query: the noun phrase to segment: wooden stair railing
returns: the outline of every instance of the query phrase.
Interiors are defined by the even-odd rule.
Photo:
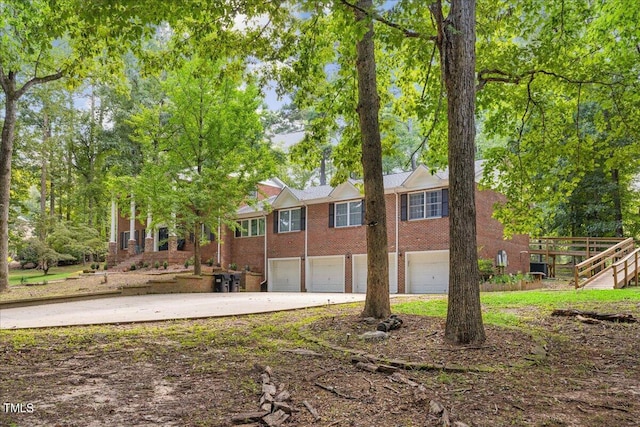
[[[638,264],[640,256],[640,248],[633,251],[612,266],[614,279],[614,288],[621,288],[627,286],[633,281],[635,282],[635,286],[638,286],[639,275],[640,273]]]
[[[635,250],[635,246],[633,238],[629,238],[624,240],[604,251],[595,255],[588,259],[576,265],[574,269],[574,280],[575,288],[583,287],[608,271],[613,268],[613,265],[624,259],[624,258]]]

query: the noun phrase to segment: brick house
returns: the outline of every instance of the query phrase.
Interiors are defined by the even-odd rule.
[[[237,218],[241,228],[233,233],[227,230],[220,233],[220,240],[203,248],[203,259],[214,258],[223,266],[233,263],[242,268],[261,273],[269,291],[316,292],[366,292],[367,263],[363,196],[356,181],[348,181],[336,187],[326,185],[299,190],[284,186],[259,187],[263,198],[255,207],[244,206],[239,209]],[[448,170],[432,173],[423,165],[412,171],[384,176],[387,216],[390,286],[390,293],[439,293],[448,291],[449,262]],[[503,227],[492,215],[494,205],[505,197],[491,190],[481,190],[476,187],[476,198],[479,257],[495,259],[497,251],[506,251],[509,263],[504,271],[512,273],[528,271],[528,236],[515,236],[510,240],[503,239]],[[481,175],[481,163],[477,162],[477,180]],[[183,247],[188,250],[188,242]]]

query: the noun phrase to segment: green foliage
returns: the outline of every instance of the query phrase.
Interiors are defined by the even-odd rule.
[[[28,240],[28,245],[18,254],[21,264],[30,262],[35,264],[47,274],[50,268],[57,265],[61,261],[72,261],[75,259],[71,255],[58,252],[44,242],[36,238],[33,238]]]
[[[174,72],[170,72],[161,84],[167,100],[156,106],[140,108],[139,112],[131,118],[131,124],[135,129],[135,139],[142,145],[146,158],[140,175],[134,181],[121,181],[127,189],[135,194],[136,200],[148,200],[149,204],[142,205],[142,211],[151,210],[154,221],[177,225],[173,214],[180,212],[180,222],[186,232],[197,229],[203,224],[210,229],[217,229],[219,224],[232,222],[237,208],[259,181],[268,178],[275,169],[274,155],[265,139],[257,110],[261,103],[258,90],[250,76],[244,76],[242,62],[222,60],[212,61],[194,56]]]
[[[479,271],[481,275],[481,277],[485,280],[487,279],[494,274],[493,260],[489,258],[478,258],[478,263]]]
[[[77,261],[83,261],[87,255],[91,255],[95,258],[99,259],[105,256],[107,252],[107,245],[103,239],[95,228],[83,225],[74,225],[62,222],[57,222],[47,238],[48,244],[55,250],[59,252],[68,254]]]

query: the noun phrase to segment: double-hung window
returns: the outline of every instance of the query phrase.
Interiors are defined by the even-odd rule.
[[[237,230],[236,237],[246,237],[263,236],[265,233],[265,222],[264,218],[253,218],[255,219],[240,220],[239,223],[240,228]]]
[[[297,231],[302,230],[302,212],[301,208],[297,208],[293,209],[283,210],[278,211],[278,233]]]
[[[443,206],[442,193],[441,189],[436,191],[427,191],[408,194],[409,220],[431,218],[438,218],[443,216],[442,207]]]
[[[361,200],[335,204],[335,227],[344,227],[360,225],[363,223],[363,201]]]

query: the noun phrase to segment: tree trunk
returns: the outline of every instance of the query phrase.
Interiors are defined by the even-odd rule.
[[[438,27],[438,46],[440,50],[441,66],[447,94],[448,110],[448,150],[450,197],[450,278],[445,340],[451,343],[460,344],[482,343],[486,339],[482,320],[479,291],[479,273],[477,260],[475,186],[475,0],[452,0],[449,16],[444,20],[440,1],[431,8]]]
[[[621,187],[619,173],[619,169],[614,169],[611,171],[613,183],[615,184],[615,188],[613,196],[614,209],[615,225],[615,233],[616,237],[624,237],[623,220],[622,208],[621,193]]]
[[[9,248],[8,233],[11,175],[11,167],[15,129],[17,117],[17,103],[20,98],[31,86],[59,79],[64,75],[60,72],[42,77],[34,77],[27,81],[19,90],[16,86],[16,73],[10,70],[7,74],[0,66],[0,84],[5,96],[5,112],[0,143],[0,292],[8,291],[8,265]]]
[[[372,0],[358,0],[358,8],[355,12],[357,23],[367,20],[367,32],[357,44],[358,105],[357,109],[362,141],[362,161],[364,176],[365,216],[367,247],[367,292],[365,305],[362,317],[384,318],[390,316],[387,228],[382,169],[382,152],[378,118],[379,112],[379,98],[377,90],[375,55],[374,57],[373,23],[362,10],[372,10],[373,6]]]
[[[3,83],[10,88],[8,92],[5,88],[5,112],[1,138],[0,157],[0,292],[5,292],[9,290],[8,268],[9,246],[8,236],[9,220],[10,187],[11,181],[11,161],[13,149],[14,136],[17,113],[17,103],[18,99],[15,95],[15,79],[8,79]]]
[[[47,227],[46,228],[47,220],[46,205],[47,197],[48,151],[48,147],[50,135],[50,130],[49,117],[45,106],[43,113],[43,137],[41,153],[41,165],[40,188],[40,224],[39,237],[41,241],[44,241],[46,237]]]
[[[194,275],[202,275],[201,256],[200,237],[202,226],[201,222],[196,222],[194,229]]]

